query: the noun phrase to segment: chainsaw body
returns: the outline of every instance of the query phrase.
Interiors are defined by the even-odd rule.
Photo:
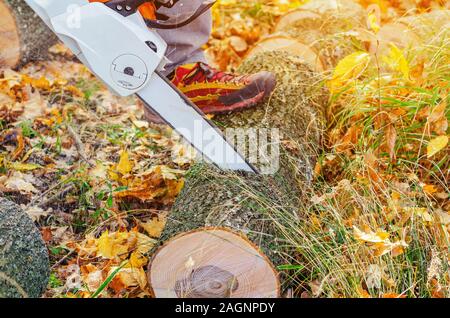
[[[218,128],[181,92],[161,73],[168,60],[164,57],[168,46],[155,29],[172,29],[186,25],[208,10],[214,2],[209,0],[204,2],[193,15],[177,19],[176,23],[172,24],[157,20],[145,20],[138,9],[149,0],[116,0],[92,2],[88,0],[25,0],[47,25],[76,56],[83,63],[116,94],[123,96],[135,94],[143,101],[145,106],[157,114],[206,158],[220,168],[230,170],[241,170],[251,172],[258,171],[238,153],[235,146],[229,143]],[[164,6],[172,7],[178,0],[164,1]]]
[[[99,2],[90,3],[85,0],[27,0],[28,4],[36,11],[47,24],[83,63],[114,92],[121,96],[128,96],[136,93],[147,84],[152,73],[163,68],[166,63],[165,54],[167,45],[155,30],[148,29],[145,22],[139,12],[125,17]]]

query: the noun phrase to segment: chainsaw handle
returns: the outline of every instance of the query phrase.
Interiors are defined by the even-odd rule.
[[[152,1],[146,0],[111,0],[104,3],[109,8],[125,17],[133,14],[137,12],[139,8],[142,4],[150,2],[155,4],[157,8],[163,7],[172,8],[179,0],[171,0],[164,2],[153,0]],[[215,4],[215,0],[207,0],[202,3],[192,15],[180,22],[175,23],[171,24],[162,22],[162,20],[156,20],[144,19],[145,23],[149,28],[158,29],[174,29],[182,27],[189,24],[200,16],[208,10]]]
[[[144,19],[146,24],[149,28],[160,29],[173,29],[180,28],[189,24],[195,20],[200,16],[210,9],[215,3],[217,1],[213,0],[207,0],[202,3],[193,14],[184,20],[183,21],[171,24],[169,23],[160,22],[160,20],[154,20]]]
[[[111,0],[104,3],[105,5],[114,11],[115,11],[125,17],[126,17],[137,12],[139,7],[143,4],[149,2],[153,2],[155,1],[143,0]]]

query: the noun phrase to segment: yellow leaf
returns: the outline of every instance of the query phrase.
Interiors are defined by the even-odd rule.
[[[133,166],[129,159],[129,155],[127,151],[122,151],[120,155],[120,159],[118,164],[117,167],[117,171],[121,173],[123,175],[127,174],[132,171]]]
[[[430,158],[443,149],[447,146],[449,140],[448,136],[439,136],[430,141],[427,147],[427,157]]]
[[[363,242],[368,243],[374,252],[375,256],[382,256],[390,252],[393,257],[400,255],[404,252],[404,248],[409,245],[403,240],[398,241],[393,243],[389,240],[389,234],[383,231],[373,232],[374,231],[365,232],[361,231],[354,225],[354,237],[358,240]]]
[[[395,44],[391,43],[390,44],[391,48],[389,53],[387,56],[383,56],[382,58],[384,62],[388,64],[393,70],[400,72],[405,80],[409,80],[410,76],[409,75],[409,65],[403,53]]]
[[[37,164],[29,164],[17,162],[13,162],[15,163],[11,163],[9,167],[14,170],[19,171],[29,171],[41,168],[43,167]]]
[[[109,236],[109,231],[104,231],[98,240],[97,246],[98,248],[98,254],[101,256],[105,258],[112,258],[113,256],[113,243]]]
[[[156,217],[151,220],[145,223],[141,223],[140,225],[150,236],[155,238],[159,238],[166,223],[166,221],[165,217]]]
[[[157,241],[149,237],[144,234],[137,232],[136,231],[137,238],[136,247],[136,251],[142,254],[146,254],[147,253],[153,248]]]
[[[378,19],[375,13],[373,12],[368,14],[368,24],[371,30],[372,30],[376,33],[378,33],[380,29],[380,26],[378,22]]]
[[[380,243],[384,242],[388,239],[389,235],[388,233],[382,231],[378,231],[377,233],[371,231],[367,233],[362,231],[355,226],[353,227],[354,231],[354,237],[358,240],[365,242],[372,243]]]
[[[148,257],[145,256],[140,253],[141,252],[136,251],[132,253],[129,260],[129,267],[139,268],[145,266],[148,262]]]
[[[420,217],[424,222],[431,222],[433,219],[431,215],[429,214],[427,209],[426,208],[416,207],[404,207],[403,210],[406,213],[410,215],[412,215]]]
[[[128,251],[130,242],[129,239],[129,233],[125,232],[119,232],[109,233],[108,231],[104,231],[98,240],[97,245],[98,251],[98,255],[104,258],[111,259],[117,256],[125,255]]]
[[[370,61],[370,56],[367,52],[359,51],[351,54],[343,58],[337,65],[333,73],[333,76],[329,83],[329,88],[333,91],[346,85],[350,80],[354,80],[358,78],[364,71],[367,67]]]

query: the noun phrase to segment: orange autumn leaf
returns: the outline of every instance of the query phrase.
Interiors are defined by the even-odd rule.
[[[156,238],[160,237],[166,223],[166,217],[163,215],[156,217],[153,218],[149,221],[145,223],[140,223],[140,225],[147,233],[149,235],[152,237]]]
[[[385,293],[380,297],[383,298],[406,298],[406,295],[394,293]]]
[[[25,146],[24,138],[23,137],[22,132],[20,129],[17,133],[16,137],[17,145],[12,155],[12,160],[14,161],[18,159],[20,157],[24,150]]]

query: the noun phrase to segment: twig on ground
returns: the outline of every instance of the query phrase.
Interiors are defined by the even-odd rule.
[[[76,148],[81,159],[87,163],[90,167],[93,167],[93,165],[88,159],[84,149],[85,149],[84,145],[82,142],[80,137],[77,132],[73,129],[71,125],[68,124],[67,127],[68,131],[73,139],[74,139],[75,145]]]

